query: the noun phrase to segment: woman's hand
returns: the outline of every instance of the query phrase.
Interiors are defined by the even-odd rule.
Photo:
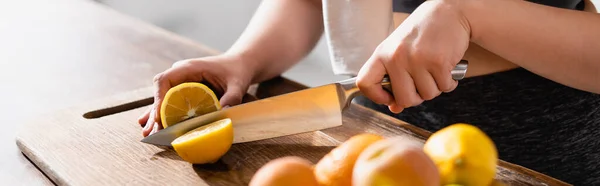
[[[253,75],[252,68],[247,68],[248,66],[245,60],[248,60],[237,56],[227,55],[214,56],[195,59],[190,59],[177,62],[169,69],[155,76],[154,81],[155,92],[154,99],[154,103],[138,120],[139,124],[143,127],[143,136],[147,136],[161,129],[162,129],[160,114],[161,103],[166,93],[170,88],[185,82],[206,82],[210,84],[215,92],[222,95],[220,99],[221,106],[224,107],[240,104],[250,84]]]
[[[373,54],[359,72],[357,79],[357,85],[364,95],[376,103],[388,105],[391,112],[400,113],[403,109],[421,104],[425,100],[430,100],[444,92],[449,92],[455,89],[458,82],[452,79],[451,71],[461,59],[468,47],[470,39],[470,30],[468,22],[458,8],[460,1],[432,0],[425,2],[420,6],[388,37],[379,45]],[[389,75],[393,91],[393,95],[384,90],[380,84],[385,74]]]

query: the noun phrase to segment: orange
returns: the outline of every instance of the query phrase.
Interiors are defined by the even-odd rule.
[[[368,133],[362,133],[354,136],[347,140],[324,156],[315,166],[315,175],[319,184],[326,186],[352,186],[352,172],[356,161],[361,152],[374,142],[384,139],[382,136]]]
[[[492,140],[482,131],[478,128],[469,124],[457,123],[444,128],[432,134],[426,142],[424,146],[424,150],[435,163],[440,173],[442,185],[453,184],[458,184],[466,186],[471,186],[490,185],[494,179],[496,173],[496,169],[498,158],[498,154],[495,146]]]
[[[440,186],[440,177],[436,166],[432,160],[425,154],[420,146],[404,137],[394,137],[376,142],[363,151],[360,155],[353,169],[353,186],[388,186],[392,185],[397,186]]]
[[[201,83],[191,82],[183,83],[169,89],[162,101],[160,110],[161,122],[164,128],[193,117],[216,111],[221,109],[219,101],[213,91],[205,85]]]
[[[305,159],[298,157],[292,156],[288,156],[273,160],[263,166],[255,173],[250,182],[248,186],[319,186],[313,173],[313,167],[312,163]]]
[[[231,119],[226,118],[200,127],[188,132],[174,140],[171,144],[173,148],[182,159],[193,164],[198,164],[213,163],[219,160],[222,156],[226,154],[232,145],[233,142],[234,132]]]

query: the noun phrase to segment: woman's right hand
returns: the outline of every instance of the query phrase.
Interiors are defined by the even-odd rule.
[[[186,82],[206,82],[210,84],[212,89],[218,94],[223,96],[220,99],[221,106],[224,108],[235,105],[240,104],[253,78],[253,71],[246,67],[248,63],[243,60],[248,60],[239,56],[229,55],[218,55],[214,56],[185,60],[176,62],[170,69],[158,74],[154,78],[154,103],[138,120],[139,124],[143,127],[143,136],[147,136],[156,132],[162,128],[160,116],[160,105],[166,93],[170,88]]]

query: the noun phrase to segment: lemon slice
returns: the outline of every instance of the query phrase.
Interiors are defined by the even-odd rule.
[[[200,127],[188,132],[174,140],[171,144],[179,156],[186,161],[195,164],[213,163],[219,160],[230,148],[233,142],[233,128],[231,120],[227,118]]]
[[[162,102],[160,110],[161,122],[164,128],[190,118],[216,111],[221,109],[219,101],[213,91],[205,85],[201,83],[191,82],[183,83],[171,88],[166,94]]]

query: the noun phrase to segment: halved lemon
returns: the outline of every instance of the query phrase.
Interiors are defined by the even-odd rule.
[[[169,89],[162,102],[160,110],[161,122],[164,128],[190,118],[216,111],[221,109],[220,103],[213,91],[205,85],[201,83],[191,82],[183,83]]]
[[[230,119],[226,118],[200,127],[188,132],[174,140],[171,144],[173,148],[182,159],[193,164],[198,164],[213,163],[219,160],[224,155],[228,152],[233,142],[233,127]]]

